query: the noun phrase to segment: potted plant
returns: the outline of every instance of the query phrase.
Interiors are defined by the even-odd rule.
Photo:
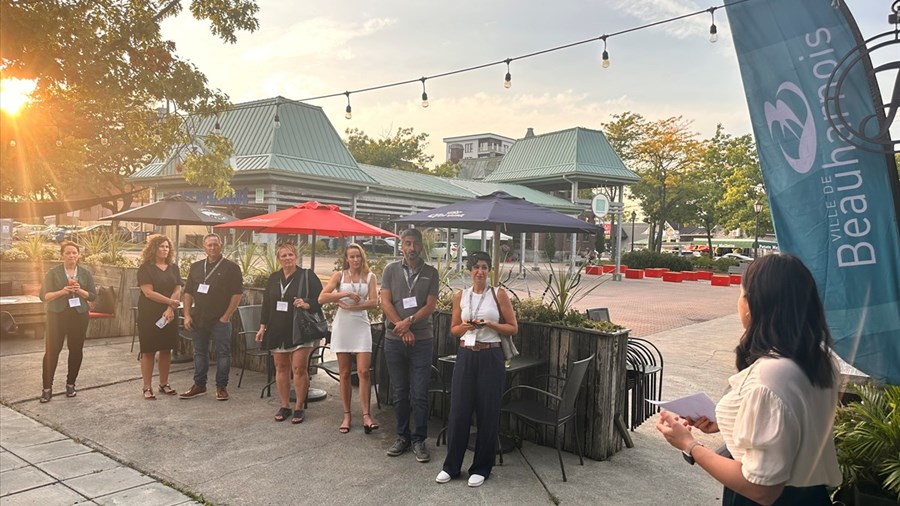
[[[838,409],[835,424],[835,441],[839,463],[844,477],[843,485],[835,492],[835,499],[849,505],[887,506],[900,504],[900,434],[900,386],[888,385],[883,388],[870,384],[853,386],[853,391],[861,398]]]

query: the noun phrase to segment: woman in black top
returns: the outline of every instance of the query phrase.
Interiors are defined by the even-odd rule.
[[[78,245],[69,241],[64,241],[60,247],[60,254],[64,263],[48,271],[41,287],[40,298],[47,303],[47,319],[48,325],[43,363],[43,387],[40,403],[50,402],[52,395],[52,382],[58,364],[58,360],[64,341],[68,341],[68,368],[66,384],[66,397],[76,397],[75,382],[79,372],[83,356],[83,346],[89,321],[88,306],[87,302],[95,300],[96,292],[93,277],[89,271],[77,265],[81,250]]]
[[[138,326],[140,342],[140,357],[144,399],[151,400],[156,399],[151,386],[155,359],[158,351],[159,357],[159,392],[169,395],[175,395],[176,391],[167,383],[171,362],[171,350],[177,345],[178,331],[178,323],[174,322],[182,291],[183,282],[178,268],[173,261],[174,253],[171,242],[165,235],[152,235],[142,253],[142,263],[136,273],[141,292],[138,304]]]
[[[278,246],[276,254],[282,268],[270,275],[263,297],[260,327],[256,335],[256,342],[264,342],[264,347],[272,352],[276,369],[276,385],[281,407],[275,416],[275,421],[282,421],[291,416],[291,423],[298,424],[303,422],[305,414],[303,408],[309,388],[308,363],[310,354],[317,341],[294,346],[293,341],[293,322],[294,312],[297,308],[315,313],[320,310],[318,298],[322,290],[321,282],[311,269],[299,269],[296,264],[297,250],[293,244],[286,243]],[[290,386],[290,376],[293,371],[296,402],[293,413],[289,406]]]

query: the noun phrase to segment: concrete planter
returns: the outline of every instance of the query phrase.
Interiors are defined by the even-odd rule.
[[[537,357],[546,360],[548,366],[522,371],[517,378],[518,384],[531,384],[543,388],[547,385],[537,383],[537,376],[547,374],[565,377],[567,373],[569,354],[574,359],[584,358],[593,353],[596,357],[585,378],[578,400],[577,426],[582,438],[584,456],[597,460],[606,460],[622,448],[622,439],[616,431],[614,423],[615,416],[621,412],[624,400],[626,354],[629,330],[612,333],[540,323],[519,321],[519,334],[513,338],[522,356]],[[437,361],[438,357],[458,353],[458,340],[449,333],[451,314],[437,311],[433,316],[435,337],[434,342],[434,364],[441,368]],[[575,452],[575,433],[570,429],[565,431],[563,446],[566,451]],[[549,427],[536,441],[549,446],[553,445],[553,430]],[[558,387],[556,380],[551,379],[549,386],[551,392]],[[526,437],[533,437],[533,430],[525,433]]]

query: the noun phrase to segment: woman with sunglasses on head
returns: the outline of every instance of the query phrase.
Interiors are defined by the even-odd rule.
[[[788,254],[764,256],[752,262],[744,274],[738,304],[738,315],[745,330],[735,351],[737,373],[729,378],[729,389],[716,406],[716,421],[684,419],[672,413],[662,412],[656,427],[671,445],[681,450],[689,464],[697,463],[724,486],[723,505],[831,505],[825,486],[840,485],[842,477],[837,461],[833,437],[833,423],[838,401],[838,369],[831,354],[831,338],[813,276],[798,258]],[[701,446],[691,434],[691,426],[707,433],[721,432],[730,457]]]

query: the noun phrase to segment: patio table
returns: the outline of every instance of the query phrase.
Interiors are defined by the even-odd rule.
[[[44,330],[46,323],[46,309],[44,303],[38,296],[30,295],[15,295],[0,297],[0,311],[6,311],[12,316],[19,328],[29,328],[33,329],[35,338],[43,339],[44,335]]]

